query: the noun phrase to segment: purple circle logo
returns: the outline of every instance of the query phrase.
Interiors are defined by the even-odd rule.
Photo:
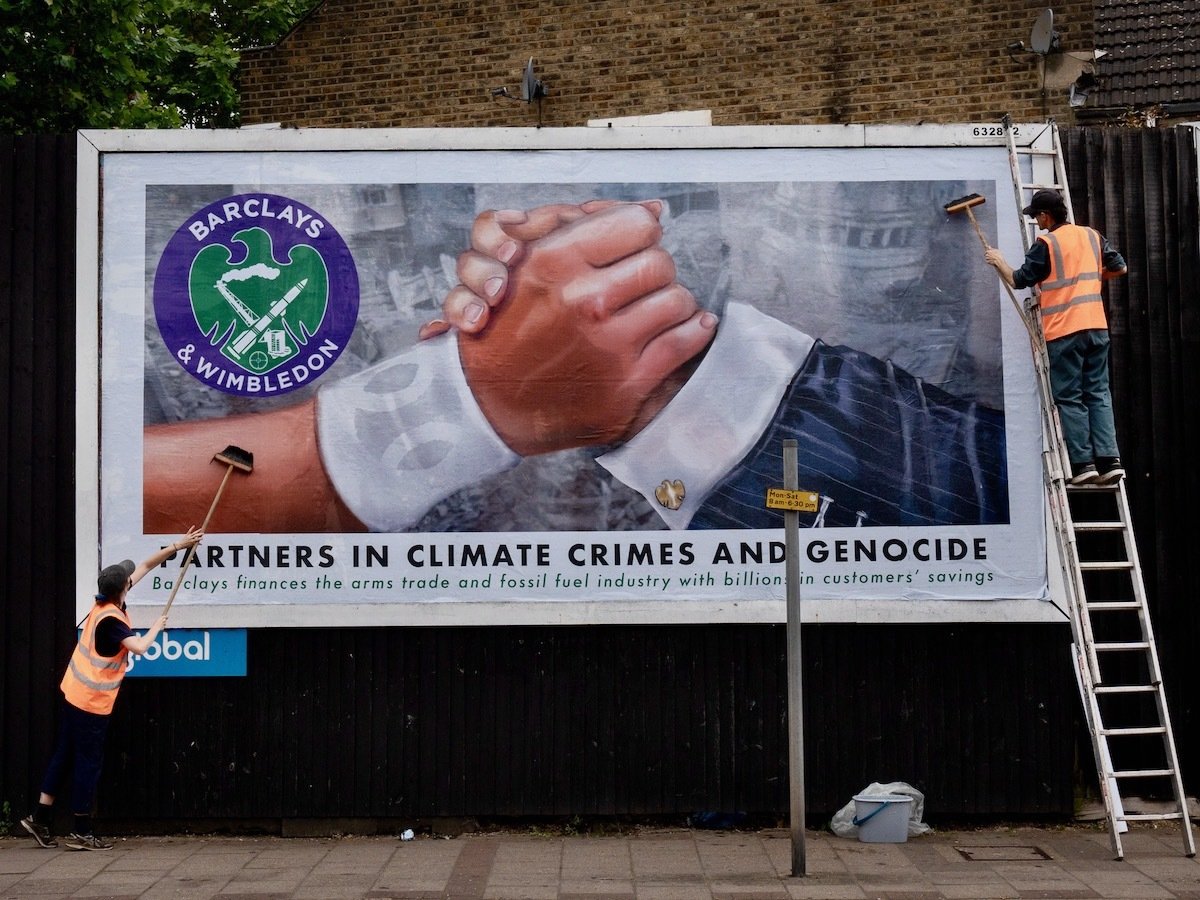
[[[251,193],[223,198],[201,209],[180,226],[163,251],[155,277],[153,301],[158,330],[169,352],[186,371],[204,384],[227,393],[256,397],[288,393],[322,376],[344,351],[358,317],[359,287],[356,266],[345,242],[321,215],[303,203],[275,194]]]

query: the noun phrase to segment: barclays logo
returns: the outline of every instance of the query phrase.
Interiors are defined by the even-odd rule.
[[[258,194],[222,198],[198,211],[179,227],[163,252],[156,272],[153,295],[156,322],[165,347],[185,371],[207,386],[231,394],[253,397],[287,393],[325,375],[345,348],[356,325],[360,299],[357,267],[343,238],[316,211],[295,200],[278,195]]]

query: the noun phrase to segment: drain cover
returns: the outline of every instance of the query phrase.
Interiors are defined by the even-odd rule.
[[[983,845],[981,846],[956,846],[955,848],[962,856],[971,861],[1033,861],[1048,860],[1052,857],[1044,851],[1037,847],[1028,845]]]

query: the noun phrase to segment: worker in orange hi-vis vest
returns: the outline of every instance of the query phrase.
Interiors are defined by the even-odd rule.
[[[136,565],[130,560],[106,567],[99,573],[94,605],[83,623],[81,633],[60,685],[64,699],[57,744],[43,779],[37,809],[20,824],[44,849],[58,846],[52,832],[52,805],[68,768],[72,770],[71,810],[74,815],[74,828],[64,842],[72,850],[108,850],[113,844],[95,835],[91,821],[91,812],[102,765],[105,736],[115,700],[125,674],[128,654],[144,654],[167,624],[165,614],[142,636],[134,634],[126,608],[127,592],[148,573],[177,552],[198,544],[205,534],[200,528],[192,528],[181,538]]]
[[[1071,463],[1071,484],[1116,484],[1125,474],[1119,455],[1112,408],[1108,368],[1110,340],[1101,292],[1101,281],[1127,273],[1126,261],[1097,230],[1067,223],[1067,208],[1060,193],[1044,188],[1036,192],[1022,214],[1032,217],[1045,234],[1039,234],[1020,268],[1013,270],[995,247],[985,250],[985,258],[1013,288],[1040,287],[1040,314],[1049,357],[1051,385]]]

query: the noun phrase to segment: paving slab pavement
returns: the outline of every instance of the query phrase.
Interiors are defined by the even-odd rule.
[[[789,830],[718,831],[640,827],[618,835],[558,835],[533,830],[468,833],[450,838],[423,835],[406,842],[392,836],[313,838],[183,836],[116,838],[113,851],[89,852],[39,848],[30,838],[0,838],[0,900],[56,900],[60,898],[269,900],[358,898],[409,900],[777,900],[1029,898],[1200,899],[1200,860],[1184,857],[1179,827],[1138,825],[1124,838],[1125,860],[1113,861],[1106,830],[1088,825],[941,830],[897,844],[870,844],[810,830],[805,836],[806,876],[792,877]]]

